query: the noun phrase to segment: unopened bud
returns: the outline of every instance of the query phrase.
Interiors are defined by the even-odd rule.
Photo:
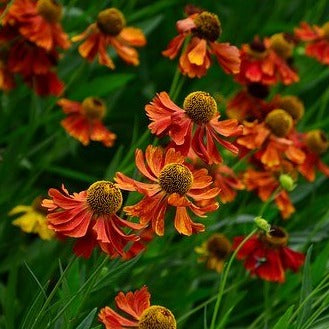
[[[270,232],[271,226],[265,219],[259,216],[257,217],[255,217],[254,221],[257,227],[258,228],[263,231],[267,233]]]
[[[292,177],[287,174],[281,174],[279,178],[280,183],[283,189],[284,189],[290,192],[291,191],[295,189],[296,185]]]

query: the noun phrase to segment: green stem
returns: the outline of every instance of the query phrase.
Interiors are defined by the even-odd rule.
[[[180,76],[180,70],[178,66],[177,66],[174,76],[174,77],[170,88],[169,95],[172,99],[176,90],[177,86]]]
[[[269,309],[270,307],[269,300],[270,302],[269,297],[270,284],[268,281],[264,281],[264,329],[268,329],[269,315]]]
[[[257,231],[257,229],[255,229],[251,232],[250,232],[238,246],[233,253],[229,261],[227,266],[224,271],[220,282],[219,289],[212,319],[210,327],[210,329],[215,329],[215,326],[218,313],[220,305],[223,295],[226,283],[230,269],[235,258],[237,254],[243,246]]]
[[[265,211],[270,204],[275,198],[279,193],[281,189],[281,186],[279,186],[271,195],[268,199],[263,205],[258,216],[261,217],[262,217]]]

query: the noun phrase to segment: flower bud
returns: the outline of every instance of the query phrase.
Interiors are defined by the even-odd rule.
[[[287,174],[281,174],[279,178],[280,183],[283,189],[290,192],[291,191],[295,189],[296,185],[292,177]]]
[[[271,226],[265,219],[259,216],[258,216],[256,217],[255,217],[254,221],[257,227],[258,228],[263,231],[267,233],[270,232]]]

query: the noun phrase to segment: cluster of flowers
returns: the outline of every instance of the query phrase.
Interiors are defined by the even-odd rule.
[[[181,73],[191,78],[204,76],[211,65],[213,54],[225,72],[232,75],[243,89],[228,102],[227,114],[230,118],[222,121],[215,99],[208,92],[196,91],[186,96],[182,106],[176,105],[167,92],[159,92],[145,108],[146,114],[150,118],[149,130],[164,141],[164,148],[149,145],[144,152],[137,148],[135,155],[136,167],[143,178],[136,180],[120,172],[116,173],[113,181],[97,181],[83,191],[70,194],[63,185],[61,190],[50,188],[48,199],[34,203],[30,208],[14,208],[12,213],[30,211],[14,223],[21,226],[35,211],[45,216],[50,233],[45,234],[40,221],[25,228],[26,231],[43,232],[45,238],[51,238],[55,234],[61,238],[72,238],[76,240],[74,251],[78,256],[89,257],[96,246],[111,257],[131,258],[142,252],[154,235],[163,236],[165,232],[165,218],[170,217],[169,209],[175,209],[172,217],[175,228],[179,233],[188,236],[205,230],[204,224],[194,221],[194,217],[202,218],[219,208],[218,198],[222,203],[233,201],[239,189],[255,190],[263,202],[273,197],[284,219],[295,212],[282,177],[296,180],[298,172],[310,181],[314,181],[316,168],[329,176],[329,168],[320,160],[320,155],[326,151],[329,145],[324,133],[318,130],[301,133],[295,127],[304,114],[304,106],[298,97],[277,95],[268,100],[269,88],[279,83],[287,85],[298,81],[299,77],[291,62],[296,42],[307,41],[306,53],[328,65],[327,24],[323,28],[311,27],[304,23],[296,30],[295,35],[280,33],[264,39],[257,38],[239,49],[229,44],[218,42],[221,32],[221,25],[217,15],[189,5],[186,9],[187,18],[177,22],[178,34],[162,54],[173,60],[181,50],[179,65]],[[8,61],[14,60],[9,50],[23,44],[34,51],[58,58],[55,47],[67,48],[69,43],[58,22],[62,11],[55,2],[46,0],[16,0],[4,14],[4,29],[21,37],[6,40],[9,46]],[[114,65],[106,51],[107,45],[112,45],[120,57],[129,64],[138,65],[138,54],[132,46],[143,46],[146,42],[142,32],[134,28],[126,28],[124,16],[117,9],[111,8],[99,13],[96,23],[91,24],[82,35],[73,37],[73,41],[84,41],[79,48],[80,55],[91,61],[98,56],[99,63],[113,69]],[[286,269],[297,271],[304,262],[304,255],[287,247],[288,235],[284,229],[273,225],[269,232],[259,232],[246,242],[237,254],[251,274],[269,281],[284,282]],[[125,327],[153,328],[155,323],[164,323],[162,327],[175,329],[176,323],[171,312],[162,306],[150,306],[150,295],[145,287],[135,293],[119,294],[116,298],[117,307],[131,316],[130,321],[106,306],[98,316],[108,329]],[[106,129],[102,123],[106,108],[102,100],[89,96],[81,103],[62,98],[58,103],[69,116],[61,122],[67,131],[86,145],[92,140],[101,141],[107,146],[113,146],[115,135]],[[234,237],[233,245],[224,235],[217,233],[196,250],[211,269],[221,271],[225,260],[232,250],[237,249],[244,237]],[[221,147],[247,162],[247,170],[238,174],[222,162]],[[46,62],[35,56],[39,65],[28,67],[33,69],[28,75],[8,65],[9,71],[22,73],[24,77],[38,78],[42,74],[54,74],[47,65],[47,72],[32,71]],[[123,200],[122,191],[138,192],[142,198],[139,202],[122,208]],[[46,35],[41,37],[41,24]]]

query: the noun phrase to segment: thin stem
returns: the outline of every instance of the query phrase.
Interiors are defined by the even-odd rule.
[[[178,66],[177,66],[174,76],[170,89],[169,94],[170,97],[173,98],[175,91],[177,87],[178,82],[180,77],[180,70]]]
[[[233,253],[229,261],[227,266],[224,271],[220,282],[219,289],[212,319],[210,327],[210,329],[214,329],[220,305],[223,295],[228,275],[229,272],[232,264],[237,254],[243,246],[257,231],[257,229],[254,229],[254,230],[250,232],[238,246]]]
[[[275,198],[279,193],[281,190],[281,186],[279,186],[271,195],[266,201],[263,205],[258,216],[261,217],[262,217],[265,211],[270,204]]]
[[[268,281],[264,281],[264,329],[268,329],[269,315],[269,309],[270,307],[269,300],[270,302],[269,297],[270,284]]]

